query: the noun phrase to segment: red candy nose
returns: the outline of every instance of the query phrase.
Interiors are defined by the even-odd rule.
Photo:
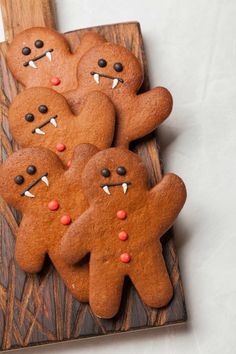
[[[53,86],[58,86],[61,82],[61,80],[57,77],[53,77],[52,79],[51,77],[51,82]]]

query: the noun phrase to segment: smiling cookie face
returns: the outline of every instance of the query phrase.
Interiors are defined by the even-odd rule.
[[[55,154],[46,149],[32,148],[20,150],[11,155],[3,164],[0,169],[0,188],[1,194],[8,203],[21,210],[33,203],[44,200],[49,192],[51,185],[55,179],[57,177],[62,173],[63,167],[59,159]]]
[[[124,149],[116,148],[111,148],[106,150],[105,150],[98,153],[90,160],[86,166],[82,176],[84,189],[86,192],[89,200],[99,200],[104,201],[104,199],[109,203],[113,201],[116,203],[117,199],[129,201],[135,203],[142,193],[143,191],[147,189],[147,172],[145,167],[138,156],[132,152]]]
[[[16,79],[27,86],[33,86],[34,81],[40,80],[40,76],[46,71],[55,66],[59,59],[66,55],[70,54],[70,52],[68,44],[62,35],[51,29],[47,28],[33,27],[18,34],[10,45],[7,57],[8,64]],[[33,83],[30,85],[30,81]]]
[[[24,91],[15,98],[9,112],[9,123],[12,134],[18,143],[23,147],[43,145],[50,146],[50,142],[54,140],[54,134],[57,133],[56,129],[60,128],[60,124],[62,124],[62,120],[69,119],[71,112],[65,98],[51,89],[47,88],[32,88]]]
[[[140,63],[134,55],[124,47],[110,43],[106,43],[95,47],[88,51],[81,59],[78,66],[78,73],[79,85],[81,89],[86,88],[90,90],[93,89],[105,91],[108,94],[114,94],[116,90],[121,90],[129,89],[135,92],[138,90],[142,83],[143,79],[143,75]]]

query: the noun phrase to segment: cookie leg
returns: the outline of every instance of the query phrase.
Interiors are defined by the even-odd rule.
[[[173,288],[165,265],[164,260],[159,259],[158,261],[153,260],[152,263],[149,259],[145,264],[138,265],[136,269],[130,275],[131,279],[143,302],[147,305],[151,307],[158,308],[162,307],[168,304],[171,299],[173,295]]]
[[[80,265],[68,265],[62,261],[61,257],[53,255],[52,253],[48,253],[54,265],[63,281],[68,289],[71,293],[78,301],[83,302],[88,302],[89,298],[89,282],[88,263]]]
[[[114,317],[117,313],[119,309],[121,298],[124,279],[124,276],[119,273],[115,268],[110,266],[110,269],[107,265],[101,266],[90,265],[90,276],[89,293],[90,305],[95,315],[101,318],[110,318]]]

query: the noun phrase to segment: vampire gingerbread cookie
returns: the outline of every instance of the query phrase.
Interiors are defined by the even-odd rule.
[[[92,309],[97,316],[104,318],[111,318],[116,314],[119,308],[125,276],[129,276],[144,303],[149,306],[158,308],[167,304],[172,297],[173,291],[162,253],[162,247],[160,241],[161,236],[170,228],[184,204],[186,197],[186,191],[183,181],[177,176],[173,174],[168,174],[154,187],[149,190],[147,171],[139,156],[127,150],[119,148],[111,148],[98,153],[92,157],[86,166],[82,175],[82,182],[83,188],[90,205],[89,209],[81,215],[79,219],[70,226],[62,239],[61,248],[62,257],[68,265],[72,265],[83,259],[90,252],[89,281],[89,301]]]
[[[111,99],[115,107],[117,115],[117,124],[114,145],[119,146],[128,147],[129,143],[148,134],[156,128],[167,118],[171,111],[172,107],[172,97],[168,90],[162,87],[158,87],[141,94],[136,94],[143,81],[143,73],[141,65],[137,58],[127,49],[122,46],[110,43],[104,43],[92,48],[84,54],[79,62],[77,74],[78,76],[78,88],[72,92],[68,92],[66,96],[76,111],[76,105],[86,93],[95,90],[100,90],[108,95]]]
[[[10,130],[14,138],[18,144],[23,147],[36,147],[40,146],[48,148],[57,153],[65,165],[69,164],[76,145],[82,143],[88,143],[96,145],[100,149],[104,149],[110,146],[113,139],[115,123],[115,112],[112,104],[110,100],[104,93],[98,91],[90,92],[80,106],[80,110],[77,115],[73,115],[65,98],[60,94],[49,88],[31,88],[21,92],[14,100],[10,108],[9,115],[9,120]]]
[[[74,88],[77,86],[76,70],[79,59],[87,50],[96,45],[105,41],[103,37],[96,33],[92,32],[85,33],[75,53],[70,52],[69,44],[63,35],[49,28],[39,27],[32,27],[16,35],[9,47],[7,58],[8,66],[16,79],[27,88],[40,86],[53,88],[57,91],[64,92]]]
[[[0,193],[7,203],[14,207],[22,213],[22,220],[19,227],[16,239],[16,259],[20,267],[26,272],[34,273],[42,270],[46,254],[48,254],[58,272],[73,295],[80,301],[88,301],[88,268],[87,264],[72,266],[65,263],[62,259],[59,253],[59,243],[68,226],[87,208],[87,202],[84,196],[81,181],[81,172],[85,164],[97,150],[93,145],[81,145],[76,148],[70,169],[65,170],[61,161],[56,154],[45,148],[31,148],[19,150],[11,155],[3,164],[0,168]]]

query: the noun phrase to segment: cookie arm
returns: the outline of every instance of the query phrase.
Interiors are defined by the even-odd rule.
[[[90,209],[89,209],[79,217],[68,229],[68,230],[63,237],[61,242],[60,253],[62,258],[67,264],[72,265],[80,261],[90,252],[91,248],[91,242],[93,226],[92,220],[91,213]]]
[[[19,230],[17,235],[15,252],[16,260],[21,269],[27,272],[32,273],[36,273],[42,270],[46,254],[46,248],[43,239],[41,241],[39,236],[37,238],[37,230],[38,226],[32,228],[32,220],[27,218],[23,218],[21,222]]]
[[[150,133],[155,129],[168,117],[171,112],[173,103],[171,94],[166,88],[160,87],[155,88],[142,94],[134,96],[134,99],[130,103],[129,108],[128,117],[125,110],[125,115],[123,119],[121,114],[120,130],[118,130],[115,143],[116,146],[121,146],[128,147],[129,143]]]
[[[150,194],[150,206],[152,210],[156,210],[157,214],[158,224],[158,234],[160,237],[171,227],[182,208],[186,200],[186,194],[187,196],[186,188],[183,181],[177,175],[173,174],[166,174],[160,182],[155,187],[151,189]]]

